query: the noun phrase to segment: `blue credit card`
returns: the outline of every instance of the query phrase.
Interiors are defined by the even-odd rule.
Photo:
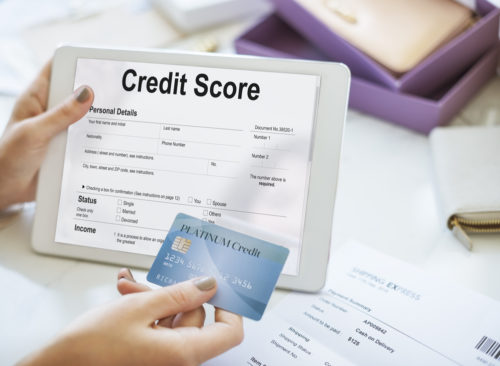
[[[280,246],[180,213],[176,217],[162,246],[147,276],[148,281],[162,286],[166,286],[201,276],[212,275],[217,279],[218,288],[216,293],[209,303],[213,305],[258,321],[263,314],[289,253],[287,248]]]

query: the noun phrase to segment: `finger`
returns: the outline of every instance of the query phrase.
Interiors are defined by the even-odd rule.
[[[120,294],[123,295],[140,292],[149,291],[152,289],[145,284],[137,283],[131,272],[129,268],[121,268],[118,273],[118,277],[117,288]],[[156,324],[161,327],[171,328],[174,315],[166,318],[160,319]]]
[[[11,123],[33,117],[44,112],[47,107],[47,103],[52,63],[50,59],[43,67],[40,72],[27,89],[21,95],[18,99],[13,109],[10,122]]]
[[[134,278],[132,273],[131,273],[130,269],[126,268],[121,268],[118,273],[117,290],[118,288],[119,293],[123,295],[151,290],[151,288],[145,284],[137,283]]]
[[[52,59],[51,59],[47,61],[41,70],[38,76],[35,81],[45,81],[50,82],[51,71],[52,67]]]
[[[67,128],[71,124],[81,119],[88,111],[93,101],[94,95],[92,89],[87,86],[82,86],[76,90],[60,104],[41,114],[31,119],[30,122],[42,139],[43,140],[49,140],[56,135]]]
[[[157,325],[158,326],[166,328],[172,328],[172,324],[175,316],[173,315],[162,319],[158,320]]]
[[[197,362],[202,363],[236,346],[242,342],[244,334],[242,317],[224,310],[215,308],[215,323],[205,326],[195,333],[192,328],[176,328],[176,331],[181,332],[186,342],[193,346],[192,353],[197,356]]]
[[[47,104],[51,73],[52,65],[52,60],[49,60],[43,67],[38,75],[27,90],[27,93],[32,97],[36,99],[43,110],[47,109]]]
[[[120,278],[117,283],[117,288],[120,294],[124,295],[141,292],[150,291],[151,289],[150,287],[144,284],[135,282],[136,281],[130,281],[129,279],[125,278]]]
[[[121,268],[118,273],[118,280],[125,278],[129,280],[130,281],[135,282],[135,279],[129,268]]]
[[[149,314],[143,313],[149,317],[148,321],[165,318],[171,315],[192,310],[200,306],[211,298],[215,294],[217,286],[215,277],[207,276],[179,283],[174,285],[151,291],[146,292],[141,294],[141,303],[138,305],[148,309]]]
[[[241,326],[243,325],[243,321],[242,316],[228,311],[217,307],[215,307],[214,317],[215,323],[222,323],[227,324],[233,326]]]
[[[129,268],[121,268],[118,273],[118,278],[117,287],[119,292],[123,295],[140,292],[149,291],[152,289],[149,286],[136,282]],[[160,319],[157,323],[158,326],[171,328],[172,326],[173,316],[171,316],[166,318]]]
[[[52,60],[49,60],[44,66],[25,92],[24,95],[31,98],[35,101],[45,110],[47,106],[48,92],[50,80],[52,64]]]
[[[196,327],[200,328],[204,325],[205,319],[205,310],[203,306],[201,306],[193,310],[177,314],[173,320],[172,324],[172,328],[185,327]]]

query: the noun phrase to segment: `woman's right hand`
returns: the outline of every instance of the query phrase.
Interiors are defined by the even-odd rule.
[[[199,307],[188,312],[184,312],[173,315],[167,318],[161,319],[158,321],[158,325],[171,328],[175,328],[181,326],[195,326],[200,328],[204,325],[205,319],[205,311],[203,305],[199,306]],[[117,289],[121,295],[125,295],[152,290],[149,286],[137,282],[128,268],[123,268],[118,272]]]
[[[243,329],[241,316],[219,309],[215,309],[215,323],[204,326],[205,315],[201,306],[215,295],[217,287],[214,277],[205,277],[154,290],[150,290],[147,286],[135,283],[130,275],[121,277],[118,282],[118,287],[123,296],[118,300],[90,311],[78,318],[57,338],[46,347],[22,361],[21,365],[165,365],[198,365],[222,353],[239,344],[243,338]]]

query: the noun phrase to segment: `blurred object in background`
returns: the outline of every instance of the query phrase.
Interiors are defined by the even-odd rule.
[[[470,9],[452,0],[295,0],[333,31],[396,75],[405,73],[414,67],[432,52],[452,39],[473,24],[475,14]]]
[[[203,39],[199,41],[194,50],[200,52],[208,52],[212,53],[217,51],[218,49],[218,43],[217,39],[212,37],[212,38],[208,37]]]
[[[500,11],[486,0],[477,0],[475,11],[480,17],[474,25],[434,51],[414,67],[401,75],[395,75],[389,71],[378,62],[333,30],[320,18],[302,6],[301,1],[309,1],[316,2],[321,0],[271,0],[275,5],[277,14],[305,38],[328,56],[331,60],[345,63],[351,70],[352,74],[369,81],[374,82],[390,89],[425,97],[434,93],[455,79],[482,56],[486,52],[498,43],[498,34]],[[357,14],[360,23],[366,23],[365,33],[370,31],[382,38],[378,43],[392,44],[393,35],[387,36],[374,29],[375,23],[363,18],[376,17],[381,17],[380,13],[370,14],[366,12]],[[398,28],[404,28],[405,24],[399,24],[397,19],[390,20],[384,18],[383,20],[399,26],[393,27],[393,33],[402,32]],[[415,0],[398,0],[398,7],[411,3]],[[427,34],[430,43],[435,35]],[[448,1],[446,0],[432,0],[436,1]],[[415,36],[407,33],[409,37]]]
[[[500,7],[500,0],[490,0],[490,3],[496,6],[496,7]],[[467,0],[461,0],[463,1],[459,1],[462,2]]]
[[[248,15],[267,12],[271,10],[271,5],[265,0],[151,0],[178,29],[183,32],[190,33],[205,28],[226,22],[233,21]]]
[[[465,6],[471,9],[474,9],[475,7],[475,0],[456,0],[457,3],[460,3]]]
[[[496,46],[480,58],[476,63],[466,70],[455,80],[438,92],[427,97],[417,96],[392,90],[376,83],[365,80],[353,73],[351,81],[349,107],[359,110],[426,134],[430,132],[435,126],[447,123],[460,111],[468,100],[472,98],[481,87],[494,76],[497,68],[498,50]],[[326,61],[331,59],[305,39],[278,16],[274,14],[260,21],[234,42],[238,53],[271,57],[300,58]]]
[[[499,101],[500,91],[500,77],[498,76],[490,81],[480,92],[476,94],[471,102],[477,107],[475,108],[466,108],[461,115],[466,125],[473,125],[477,124],[477,121],[482,121],[482,125],[491,126],[500,125],[500,105]]]
[[[179,36],[178,32],[166,22],[162,16],[155,11],[147,0],[71,0],[49,0],[45,1],[29,0],[0,0],[0,95],[15,96],[25,89],[37,71],[53,54],[56,47],[62,43],[69,42],[91,43],[95,45],[122,47],[162,47]]]
[[[8,35],[0,34],[0,95],[16,96],[24,90],[38,70],[33,61],[33,54],[18,37]]]
[[[335,32],[317,16],[300,4],[308,1],[314,3],[335,1],[337,0],[271,0],[275,5],[276,13],[260,21],[234,42],[239,53],[276,57],[287,57],[326,60],[343,62],[351,69],[352,77],[349,106],[361,111],[410,128],[419,132],[427,134],[436,126],[448,123],[484,85],[494,77],[497,68],[499,49],[499,30],[500,10],[486,0],[476,0],[474,9],[479,17],[474,24],[424,58],[421,62],[402,75],[394,75],[378,62]],[[366,21],[356,18],[367,13],[350,13],[348,8],[341,8],[347,22]],[[393,36],[381,35],[374,30],[382,39],[377,41],[391,45]],[[412,4],[415,0],[398,0],[397,6],[402,7],[408,4]],[[392,33],[399,32],[397,26]],[[433,38],[432,32],[426,36]],[[399,28],[405,28],[401,22]],[[447,0],[432,0],[438,2]]]
[[[473,246],[473,241],[469,234],[483,234],[500,233],[500,169],[500,126],[468,126],[451,128],[435,128],[430,136],[430,141],[435,178],[434,180],[436,191],[440,201],[443,226],[447,226],[467,249],[472,250]]]
[[[102,11],[130,1],[126,0],[108,0],[104,1],[100,0],[46,0],[42,1],[32,0],[4,0],[0,2],[0,34],[12,33],[16,33],[28,28],[63,19],[77,19],[95,14]]]
[[[52,56],[56,47],[62,43],[70,42],[91,44],[96,46],[115,47],[137,47],[150,48],[163,47],[171,41],[179,37],[179,33],[157,12],[152,7],[148,0],[122,0],[120,4],[103,10],[90,16],[82,17],[78,19],[64,19],[24,31],[22,36],[26,43],[33,51],[37,59],[45,60]]]

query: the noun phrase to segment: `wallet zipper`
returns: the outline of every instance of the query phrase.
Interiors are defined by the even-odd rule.
[[[465,217],[462,215],[454,215],[450,217],[448,225],[454,234],[469,250],[472,249],[472,242],[467,234],[468,233],[495,233],[500,232],[500,212],[492,212],[490,213],[486,213],[479,215],[476,214],[470,217]]]

